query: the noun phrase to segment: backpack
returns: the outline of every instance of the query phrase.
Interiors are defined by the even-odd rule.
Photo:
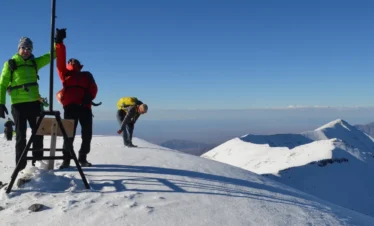
[[[117,106],[119,109],[123,109],[123,110],[127,107],[136,105],[140,102],[139,101],[136,97],[124,97],[122,98],[118,101]]]
[[[77,85],[69,86],[65,84],[65,80],[64,80],[62,85],[63,87],[56,95],[58,101],[61,105],[64,97],[64,94],[68,89],[73,88],[79,88],[84,90],[84,96],[81,105],[87,104],[91,104],[93,106],[97,106],[101,105],[101,101],[100,103],[96,103],[92,102],[91,96],[89,92],[89,89],[90,88]],[[87,71],[83,71],[79,73],[81,73],[85,74],[89,77],[90,83],[90,84],[95,83],[96,83],[91,73]]]
[[[9,69],[11,73],[10,77],[10,81],[7,90],[10,95],[10,93],[12,90],[22,88],[26,91],[28,92],[29,91],[28,87],[33,86],[37,86],[38,84],[37,82],[33,82],[20,85],[12,86],[11,85],[13,78],[13,74],[15,70],[17,70],[18,67],[22,67],[22,66],[26,67],[30,67],[31,65],[17,65],[15,60],[13,59],[9,59],[8,62]],[[33,65],[32,66],[35,69],[37,77],[37,80],[39,80],[38,69],[35,59],[31,59]]]

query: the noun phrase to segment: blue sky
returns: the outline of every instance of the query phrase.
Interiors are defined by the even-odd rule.
[[[338,1],[334,0],[316,1],[279,0],[259,1],[243,0],[211,1],[201,0],[119,1],[57,0],[56,28],[68,28],[66,41],[68,56],[78,58],[94,76],[99,86],[97,101],[102,101],[103,105],[93,110],[99,114],[106,112],[108,118],[114,118],[117,100],[124,95],[136,96],[150,105],[150,113],[155,109],[237,109],[275,107],[285,107],[291,105],[314,106],[373,106],[374,62],[374,1]],[[51,0],[28,1],[20,0],[4,2],[0,19],[2,23],[0,61],[5,61],[17,51],[17,44],[20,36],[29,36],[34,42],[34,54],[38,56],[50,50],[50,16]],[[49,96],[49,65],[40,71],[42,96]],[[60,89],[61,85],[55,72],[54,94]],[[54,105],[59,108],[58,103],[54,100]]]

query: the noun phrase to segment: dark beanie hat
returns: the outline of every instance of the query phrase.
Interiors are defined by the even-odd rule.
[[[68,61],[68,63],[72,63],[76,64],[81,65],[80,61],[74,58],[70,58]]]

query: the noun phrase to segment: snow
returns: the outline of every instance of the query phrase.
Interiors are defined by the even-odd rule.
[[[240,138],[235,138],[204,154],[203,157],[216,160],[227,164],[234,165],[241,168],[246,169],[259,174],[277,174],[282,170],[287,169],[291,167],[302,166],[311,162],[323,159],[332,159],[332,152],[335,147],[332,139],[330,140],[314,142],[304,145],[298,146],[292,149],[285,147],[279,147],[275,148],[268,145],[260,145],[244,142]],[[315,150],[321,150],[319,151],[313,151]]]
[[[372,192],[374,188],[373,174],[374,170],[374,143],[372,138],[366,134],[361,132],[344,120],[339,119],[328,123],[312,131],[308,131],[300,134],[249,135],[230,140],[205,153],[202,157],[239,167],[267,177],[335,204],[369,215],[374,216],[374,202]]]
[[[341,119],[338,119],[334,120],[316,129],[316,131],[318,131],[328,129],[339,127],[342,127],[348,130],[350,130],[350,128],[351,126],[345,121]]]
[[[4,187],[0,191],[0,206],[4,208],[0,213],[0,221],[2,225],[168,225],[277,225],[374,225],[374,218],[327,202],[267,178],[230,165],[160,147],[135,137],[134,142],[140,148],[124,148],[121,136],[93,136],[92,148],[88,158],[95,166],[83,169],[91,187],[90,191],[86,190],[75,167],[67,170],[58,170],[48,171],[28,165],[27,169],[20,177],[28,174],[33,175],[32,181],[19,187],[14,186],[10,194],[5,194]],[[0,178],[1,182],[8,182],[14,169],[14,141],[0,140],[1,153],[0,164],[2,171]],[[30,212],[28,207],[36,203],[46,206],[39,212]],[[78,135],[73,145],[79,147],[81,140]],[[51,137],[45,136],[45,145],[47,148]],[[57,141],[58,148],[63,145],[60,137]],[[54,166],[58,167],[61,161],[56,161]]]

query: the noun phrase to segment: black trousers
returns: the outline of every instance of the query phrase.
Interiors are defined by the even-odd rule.
[[[13,136],[13,128],[6,128],[5,127],[4,132],[8,141],[11,141]]]
[[[123,142],[124,140],[124,145],[127,145],[132,144],[132,139],[134,128],[134,123],[128,123],[123,126],[125,127],[123,133],[122,131]],[[119,123],[119,125],[121,125],[124,118],[125,118],[126,114],[127,113],[121,110],[118,110],[117,113],[116,118],[117,116],[117,120]]]
[[[41,113],[41,104],[38,100],[33,102],[21,103],[12,105],[11,110],[14,120],[15,124],[16,138],[16,143],[15,147],[16,151],[16,164],[17,164],[27,144],[26,139],[27,123],[28,121],[29,125],[33,132],[36,128],[37,117],[39,117]],[[33,149],[37,150],[39,149],[43,149],[43,136],[36,135],[33,142]],[[34,158],[43,157],[43,151],[33,151],[32,154]],[[23,159],[20,163],[20,170],[24,169],[27,164],[27,160]]]
[[[70,142],[73,148],[73,144],[75,137],[76,131],[78,123],[79,122],[81,126],[82,141],[81,146],[79,152],[79,161],[86,161],[87,155],[90,151],[92,136],[92,125],[93,121],[92,110],[89,108],[78,105],[73,104],[65,107],[64,110],[64,119],[73,119],[75,123],[74,124],[74,136],[64,141],[63,147],[66,151],[69,143]],[[70,154],[67,152],[62,153],[66,158],[70,158]]]

